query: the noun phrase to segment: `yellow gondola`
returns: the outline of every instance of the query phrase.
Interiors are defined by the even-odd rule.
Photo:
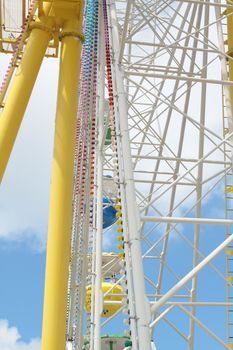
[[[122,300],[123,296],[122,295],[123,291],[121,286],[117,285],[116,284],[115,287],[113,283],[103,282],[102,285],[102,290],[103,296],[109,291],[110,291],[103,299],[104,303],[103,304],[103,308],[102,317],[110,317],[114,314],[121,308],[122,304]],[[91,310],[91,298],[92,290],[91,286],[87,286],[86,291],[86,307],[87,311]]]

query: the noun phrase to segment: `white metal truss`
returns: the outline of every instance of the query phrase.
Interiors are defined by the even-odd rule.
[[[232,182],[224,189],[224,179],[232,177],[232,110],[229,100],[229,92],[233,85],[228,76],[228,62],[233,58],[227,53],[226,38],[227,30],[226,23],[233,5],[230,1],[198,1],[142,0],[120,1],[108,0],[108,8],[114,96],[116,113],[117,135],[122,150],[118,149],[120,189],[125,202],[122,206],[122,215],[126,217],[125,260],[124,267],[126,271],[119,279],[119,283],[127,284],[126,303],[122,303],[123,308],[128,305],[128,322],[134,349],[151,348],[149,333],[158,349],[164,349],[170,346],[180,349],[233,349],[232,331],[227,332],[232,326],[229,315],[232,309],[232,278],[226,278],[225,263],[226,250],[231,259],[232,243],[231,228],[233,223],[229,205],[226,214],[224,205],[225,197],[231,197]],[[102,143],[104,160],[103,173],[115,176],[112,149]],[[102,322],[102,334],[108,324],[118,322],[120,309],[116,316]],[[226,283],[229,295],[226,301]],[[130,145],[131,156],[127,153]],[[127,106],[124,101],[126,96]],[[128,128],[126,122],[128,116]]]

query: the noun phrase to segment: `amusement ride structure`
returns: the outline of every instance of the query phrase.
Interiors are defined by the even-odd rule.
[[[42,339],[42,350],[156,350],[163,350],[171,347],[178,350],[233,349],[233,175],[232,171],[233,113],[233,1],[213,0],[0,0],[0,53],[13,55],[0,89],[0,179],[2,179],[43,58],[60,59],[60,63],[48,233]],[[105,245],[106,236],[110,242],[110,248]]]

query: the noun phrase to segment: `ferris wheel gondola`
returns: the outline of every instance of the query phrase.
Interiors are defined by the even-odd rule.
[[[112,177],[110,176],[105,175],[103,178],[103,196],[104,194],[103,201],[103,228],[105,229],[111,226],[115,223],[117,219],[116,215],[117,211],[115,208],[116,203],[117,191],[117,186]]]

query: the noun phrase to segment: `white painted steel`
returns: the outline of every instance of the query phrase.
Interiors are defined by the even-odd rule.
[[[147,302],[145,288],[143,266],[142,261],[137,257],[141,256],[140,235],[139,213],[136,204],[136,199],[132,167],[129,135],[127,119],[127,103],[124,89],[123,80],[124,77],[120,63],[117,59],[119,52],[119,38],[117,24],[117,20],[114,2],[109,1],[110,19],[111,19],[110,28],[112,31],[112,51],[115,58],[114,65],[117,100],[117,110],[116,121],[119,126],[119,131],[121,140],[120,149],[122,160],[124,175],[124,186],[126,203],[127,217],[127,227],[128,231],[131,256],[133,284],[135,298],[136,320],[136,325],[138,336],[138,349],[150,350],[151,346],[150,345],[151,343],[148,320],[148,316],[146,312],[148,308],[146,304]],[[135,218],[132,220],[129,218]]]
[[[103,239],[102,241],[103,233],[103,154],[104,124],[104,96],[105,64],[104,36],[104,32],[102,11],[102,6],[100,7],[99,36],[99,52],[98,73],[99,84],[98,109],[97,120],[98,140],[96,156],[97,170],[97,177],[96,184],[97,182],[96,197],[96,226],[95,249],[95,277],[94,308],[94,339],[89,342],[94,344],[93,350],[101,350],[101,316],[103,309],[102,277],[102,265]]]
[[[221,225],[225,225],[223,226],[229,225],[229,226],[233,225],[233,220],[218,219],[204,218],[197,218],[177,217],[158,217],[146,216],[142,216],[141,219],[142,221],[149,222],[171,223],[182,224],[192,224]]]
[[[231,14],[223,11],[232,9],[233,5],[224,0],[186,0],[182,1],[160,0],[108,0],[108,14],[113,84],[114,108],[116,127],[118,175],[113,164],[115,158],[110,145],[105,145],[102,137],[103,168],[96,168],[98,183],[102,183],[99,172],[113,176],[121,193],[125,259],[122,268],[113,285],[123,285],[123,301],[111,301],[112,305],[123,306],[115,314],[101,323],[98,332],[98,345],[101,331],[104,335],[106,327],[115,327],[123,310],[126,323],[125,331],[131,330],[132,350],[151,349],[151,337],[158,348],[168,348],[174,343],[178,349],[198,350],[203,336],[205,347],[211,348],[213,340],[218,348],[226,349],[230,340],[223,337],[225,329],[225,308],[233,306],[225,298],[224,248],[233,255],[232,236],[225,237],[225,226],[231,231],[233,215],[226,218],[224,214],[224,196],[231,198],[233,210],[233,189],[230,185],[224,190],[224,178],[232,178],[232,110],[230,96],[232,85],[228,75],[228,62],[232,59],[225,42],[227,31],[226,23]],[[117,242],[112,234],[116,227],[104,230],[104,235],[111,237],[110,251],[117,253]],[[200,310],[205,310],[219,320],[219,327],[212,328],[211,320],[205,319]],[[100,276],[100,248],[95,253],[98,263],[93,273]],[[99,302],[92,312],[99,314]],[[106,132],[106,122],[100,134]],[[223,129],[222,107],[225,116]],[[92,350],[100,348],[97,344]],[[227,281],[230,289],[231,281]],[[105,295],[110,295],[110,290]]]
[[[160,309],[165,303],[167,301],[178,291],[191,279],[199,272],[213,259],[229,244],[233,241],[233,235],[230,236],[212,252],[204,259],[194,268],[185,276],[173,287],[162,297],[152,306],[151,311],[154,313]]]

